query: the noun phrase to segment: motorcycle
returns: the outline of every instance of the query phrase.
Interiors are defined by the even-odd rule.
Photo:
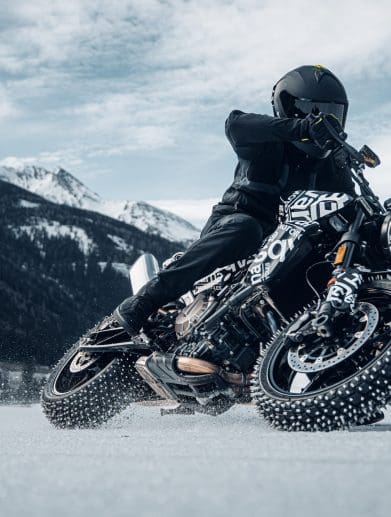
[[[261,416],[277,428],[287,430],[334,430],[375,421],[390,397],[389,380],[391,376],[391,271],[388,267],[391,256],[391,203],[381,204],[364,176],[365,167],[376,167],[381,161],[367,145],[358,152],[334,132],[334,136],[349,158],[351,174],[361,193],[355,199],[344,193],[296,191],[283,203],[278,226],[265,240],[256,255],[219,269],[195,283],[190,292],[161,308],[151,316],[139,335],[131,338],[110,315],[79,339],[54,368],[42,393],[42,407],[49,421],[59,428],[92,427],[102,424],[133,402],[164,399],[177,402],[177,408],[161,412],[221,414],[237,403],[255,403]],[[146,254],[139,258],[129,272],[134,293],[158,273],[158,264],[153,256]],[[178,258],[178,254],[162,265],[167,267]]]

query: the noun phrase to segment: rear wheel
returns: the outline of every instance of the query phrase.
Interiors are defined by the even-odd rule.
[[[297,319],[280,332],[271,342],[258,362],[254,372],[252,392],[260,414],[276,428],[287,430],[327,431],[347,428],[353,425],[366,423],[379,414],[379,408],[384,407],[390,396],[391,362],[391,281],[387,279],[378,279],[367,283],[360,291],[358,307],[355,316],[342,316],[337,334],[332,339],[320,338],[315,335],[310,337],[299,345],[292,344],[286,335]]]
[[[135,369],[135,357],[131,355],[114,353],[94,354],[79,351],[79,341],[62,358],[52,372],[42,392],[41,402],[44,413],[52,424],[60,428],[82,428],[95,427],[107,421],[122,410],[132,402],[153,398],[154,394]]]

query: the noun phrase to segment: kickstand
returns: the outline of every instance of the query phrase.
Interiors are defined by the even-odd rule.
[[[180,404],[176,407],[175,408],[171,408],[165,409],[167,408],[161,408],[160,411],[161,416],[170,415],[175,415],[179,414],[188,415],[193,415],[195,414],[195,410],[191,408]]]

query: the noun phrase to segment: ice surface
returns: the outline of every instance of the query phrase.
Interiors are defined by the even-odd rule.
[[[391,496],[389,486],[391,471],[391,412],[384,424],[352,432],[316,433],[282,433],[268,428],[259,418],[252,406],[238,406],[217,418],[201,415],[160,416],[159,408],[135,405],[104,428],[97,430],[60,431],[52,428],[42,415],[39,407],[0,407],[0,514],[8,517],[21,516],[91,517],[192,516],[339,517],[390,516]]]

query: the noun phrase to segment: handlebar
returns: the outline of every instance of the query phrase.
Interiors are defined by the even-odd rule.
[[[361,188],[362,195],[364,195],[367,199],[372,201],[373,205],[377,206],[380,212],[384,212],[384,208],[380,202],[378,196],[375,195],[363,173],[365,166],[372,168],[377,167],[381,163],[380,159],[369,147],[365,145],[358,151],[352,146],[345,141],[328,120],[324,117],[323,122],[326,128],[332,137],[340,146],[346,150],[351,159],[351,167],[354,171],[351,172],[352,176]]]
[[[324,117],[323,122],[326,128],[331,135],[333,139],[337,142],[346,150],[349,155],[359,166],[364,165],[373,168],[377,167],[381,162],[380,158],[367,146],[365,144],[358,152],[354,147],[347,143],[345,139],[340,136],[330,122]]]

